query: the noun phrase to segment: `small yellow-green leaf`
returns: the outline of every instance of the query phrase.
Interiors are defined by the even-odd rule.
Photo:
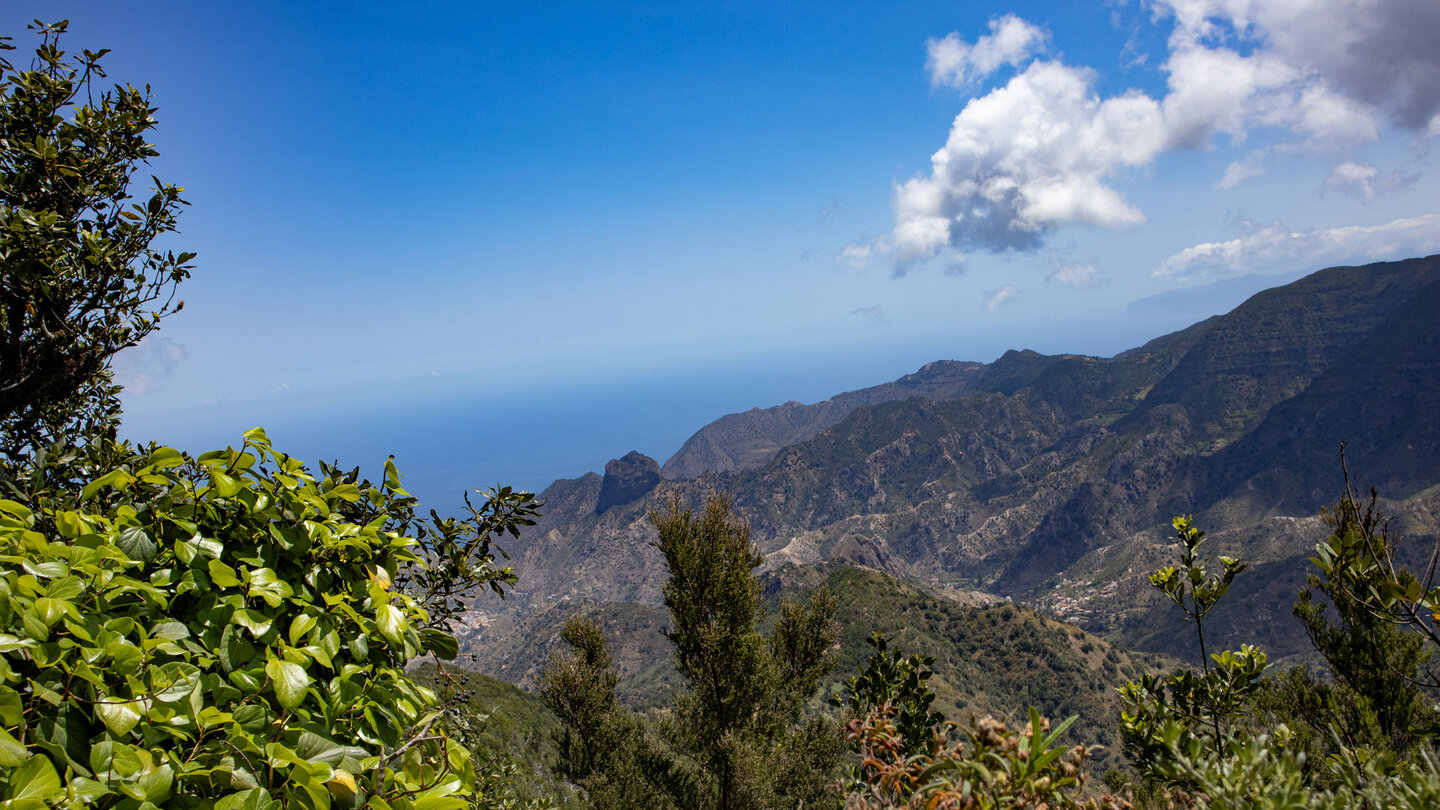
[[[405,633],[408,623],[399,609],[392,605],[383,605],[376,612],[376,621],[377,627],[384,638],[394,647],[399,648],[404,647]]]
[[[207,566],[212,582],[216,585],[222,587],[234,587],[240,584],[236,570],[217,559],[213,559],[208,562]]]

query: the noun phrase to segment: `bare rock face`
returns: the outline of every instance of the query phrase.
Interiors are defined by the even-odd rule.
[[[611,507],[633,502],[652,491],[661,482],[660,467],[657,461],[636,451],[632,451],[621,458],[611,460],[606,464],[605,472],[595,510],[598,516]]]

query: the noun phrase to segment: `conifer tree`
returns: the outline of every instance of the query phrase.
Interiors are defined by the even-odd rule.
[[[1340,717],[1311,717],[1310,722],[1323,726],[1327,720],[1338,720],[1348,746],[1367,745],[1406,755],[1437,729],[1437,718],[1419,684],[1421,671],[1431,655],[1421,636],[1407,631],[1370,607],[1359,595],[1381,585],[1378,569],[1353,566],[1343,551],[1340,559],[1321,569],[1324,576],[1308,575],[1308,583],[1334,608],[1333,621],[1327,614],[1325,602],[1317,602],[1309,588],[1301,592],[1293,613],[1302,621],[1315,650],[1323,656],[1337,683],[1312,685],[1317,698],[1334,693],[1328,714]],[[1324,515],[1331,532],[1326,547],[1355,550],[1364,546],[1369,554],[1389,555],[1390,545],[1388,527],[1372,506],[1366,510],[1348,496]]]
[[[648,723],[616,704],[609,651],[599,627],[587,619],[571,619],[563,634],[571,650],[554,656],[545,672],[544,697],[566,726],[559,734],[563,773],[587,790],[592,806],[714,808],[721,810],[774,807],[839,808],[835,771],[845,748],[835,721],[806,711],[822,677],[834,667],[838,635],[833,595],[821,588],[806,602],[783,599],[772,632],[763,636],[756,627],[763,614],[760,587],[753,571],[763,559],[752,548],[748,525],[732,516],[728,498],[711,497],[698,516],[673,499],[664,511],[650,514],[671,577],[662,592],[673,624],[665,634],[674,646],[674,663],[689,685],[669,713]]]
[[[748,524],[732,516],[729,499],[713,495],[698,516],[673,499],[665,511],[651,514],[670,575],[663,595],[674,625],[666,634],[674,646],[676,666],[692,688],[676,704],[676,745],[696,766],[697,794],[703,806],[727,809],[774,805],[781,791],[809,798],[808,808],[825,798],[831,773],[842,751],[838,729],[827,731],[822,720],[800,724],[805,701],[815,694],[820,679],[836,663],[832,649],[838,637],[834,597],[821,589],[805,605],[787,601],[768,641],[755,628],[761,616],[760,589],[753,571],[763,560],[752,548]]]

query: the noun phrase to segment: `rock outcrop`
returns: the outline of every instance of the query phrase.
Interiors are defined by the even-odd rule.
[[[661,481],[660,467],[657,461],[636,451],[632,451],[621,458],[607,462],[595,511],[598,515],[615,506],[631,503],[650,493]]]

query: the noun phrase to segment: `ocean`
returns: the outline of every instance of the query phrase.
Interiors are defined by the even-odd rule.
[[[139,442],[154,440],[193,453],[240,444],[244,430],[263,425],[277,448],[314,464],[321,459],[359,468],[375,480],[387,456],[393,454],[407,490],[443,515],[461,511],[464,491],[507,485],[538,493],[556,480],[601,471],[607,461],[636,449],[663,464],[697,429],[725,414],[797,400],[811,403],[847,390],[888,381],[915,370],[922,362],[894,358],[837,360],[826,364],[792,361],[759,368],[751,364],[722,365],[681,372],[662,372],[501,392],[478,381],[419,381],[409,385],[350,389],[246,402],[209,403],[202,407],[126,413],[121,436]]]

